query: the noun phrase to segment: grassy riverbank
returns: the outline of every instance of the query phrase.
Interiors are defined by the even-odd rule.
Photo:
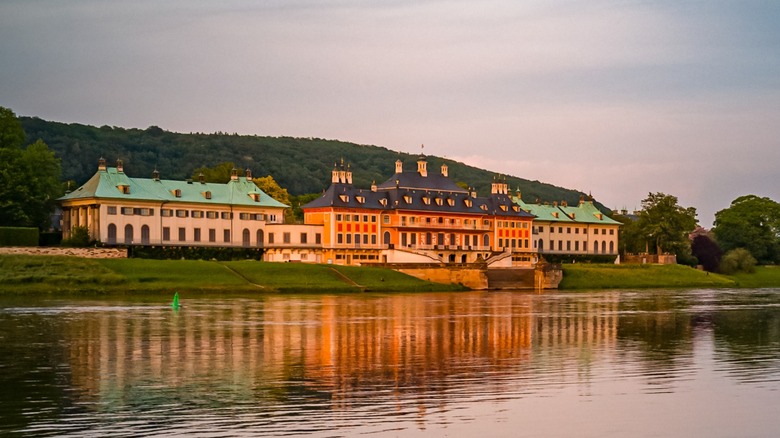
[[[729,276],[709,273],[680,265],[654,265],[572,264],[563,266],[564,272],[563,280],[559,286],[563,290],[576,289],[626,289],[647,288],[742,287],[747,288],[770,287],[780,287],[780,269],[776,267],[758,267],[755,273]]]
[[[238,292],[242,293],[287,292],[348,292],[371,291],[445,291],[463,289],[456,285],[445,285],[427,282],[387,269],[287,263],[265,263],[253,261],[224,262],[179,260],[110,259],[89,259],[59,256],[0,255],[0,293],[120,293],[177,291],[200,292]]]

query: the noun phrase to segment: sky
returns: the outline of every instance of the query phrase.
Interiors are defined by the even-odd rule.
[[[1,0],[0,5],[0,104],[20,115],[61,122],[139,128],[155,125],[176,132],[216,132],[334,139],[444,157],[496,172],[592,193],[594,198],[611,208],[637,210],[650,192],[675,195],[683,207],[696,207],[701,225],[710,228],[715,214],[741,195],[752,194],[780,199],[780,3],[774,0],[579,0],[278,0],[164,0]]]

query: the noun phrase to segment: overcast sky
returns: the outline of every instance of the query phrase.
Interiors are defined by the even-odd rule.
[[[117,1],[101,0],[1,0],[0,5],[0,104],[24,115],[65,122],[144,128],[154,125],[176,132],[214,132],[337,139],[407,152],[438,155],[494,171],[589,192],[608,207],[635,209],[650,191],[676,195],[684,207],[697,207],[701,224],[710,228],[714,214],[740,195],[754,194],[780,200],[780,1],[590,0],[463,0],[284,0],[274,1],[218,0]]]

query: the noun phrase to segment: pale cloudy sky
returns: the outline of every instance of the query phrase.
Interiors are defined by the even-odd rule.
[[[494,171],[590,192],[608,207],[635,209],[650,191],[677,195],[683,206],[697,207],[701,224],[710,227],[715,213],[741,194],[758,194],[780,202],[780,0],[579,0],[466,0],[287,0],[281,1],[213,0],[1,0],[0,5],[0,104],[22,114],[63,122],[145,128],[153,124],[177,132],[234,132],[245,134],[331,138],[416,153],[424,143],[426,152]]]

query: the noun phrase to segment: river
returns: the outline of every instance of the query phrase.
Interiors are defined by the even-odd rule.
[[[181,294],[182,309],[170,308],[171,296],[90,298],[2,297],[0,304],[0,436],[143,436],[484,437],[691,437],[775,437],[780,429],[780,289],[702,289],[574,292],[484,292],[315,295],[206,296]]]

